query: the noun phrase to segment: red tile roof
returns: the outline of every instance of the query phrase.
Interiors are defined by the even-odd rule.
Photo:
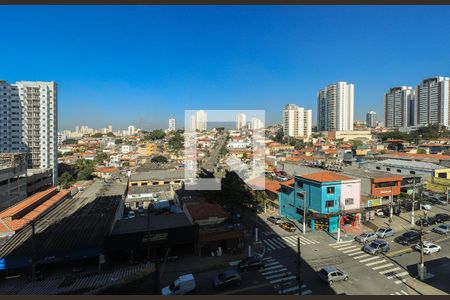
[[[346,176],[331,172],[319,172],[317,173],[307,174],[299,176],[299,177],[318,182],[333,182],[347,180],[351,180],[352,178]]]
[[[221,218],[225,218],[229,216],[229,214],[220,205],[206,202],[202,202],[202,203],[195,205],[187,206],[187,208],[193,220],[201,220],[208,219],[214,217]]]

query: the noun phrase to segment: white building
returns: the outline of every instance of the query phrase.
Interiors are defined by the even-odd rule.
[[[294,104],[289,104],[284,107],[283,113],[283,131],[285,136],[298,137],[308,137],[311,135],[312,119],[312,110],[307,110]]]
[[[318,131],[346,131],[353,130],[354,106],[354,85],[343,82],[337,82],[339,83],[329,85],[318,92],[318,115],[317,119],[318,125]]]
[[[259,118],[253,117],[249,123],[249,128],[253,130],[263,129],[264,128],[264,124]]]
[[[240,114],[237,114],[236,119],[236,129],[239,130],[246,126],[246,115],[242,113],[238,113]]]
[[[134,147],[131,145],[122,145],[121,148],[121,152],[124,154],[126,154],[134,151]]]
[[[127,131],[128,135],[129,135],[131,136],[135,134],[135,126],[131,125],[129,126],[128,127]]]
[[[372,111],[368,111],[366,115],[366,126],[369,128],[373,128],[377,126],[376,116],[376,112]]]
[[[198,110],[196,114],[196,129],[200,131],[204,131],[207,130],[207,115],[206,111],[202,110]]]
[[[384,98],[385,120],[385,126],[388,128],[400,128],[412,126],[414,125],[414,119],[413,115],[414,111],[415,91],[412,87],[404,86],[400,86],[391,88],[388,93],[386,93]]]
[[[170,118],[168,122],[168,131],[171,132],[175,131],[176,129],[176,120],[174,118]]]
[[[450,83],[450,77],[434,77],[423,80],[416,88],[416,98],[414,118],[414,125],[419,126],[424,126],[437,123],[447,126],[449,126],[450,110],[449,111]]]

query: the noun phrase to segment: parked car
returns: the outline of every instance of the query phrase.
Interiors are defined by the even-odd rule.
[[[433,253],[439,252],[441,249],[442,248],[438,245],[432,242],[424,241],[423,244],[423,250],[424,254],[429,255]],[[419,243],[415,245],[414,249],[421,251],[421,243]]]
[[[141,215],[144,215],[145,214],[145,210],[144,207],[140,206],[138,209],[138,213]]]
[[[264,267],[264,263],[262,257],[260,256],[251,256],[244,259],[238,263],[238,270],[241,271],[245,271],[255,269],[260,269]]]
[[[375,211],[375,215],[379,216],[380,217],[384,217],[384,213],[382,209],[378,209]]]
[[[392,228],[389,227],[385,228],[379,228],[376,232],[377,236],[380,238],[384,238],[395,235],[394,234],[394,230]]]
[[[127,215],[129,220],[130,219],[136,218],[135,217],[136,215],[134,211],[129,211]]]
[[[450,220],[450,215],[443,213],[439,213],[434,216],[434,220],[438,223],[443,223]]]
[[[280,224],[280,227],[289,232],[295,232],[296,228],[297,227],[293,224],[289,222],[284,222]]]
[[[448,205],[448,203],[446,197],[438,196],[433,196],[429,198],[429,201],[434,204],[435,204],[444,205],[442,206]]]
[[[215,288],[221,288],[233,286],[238,286],[241,284],[242,280],[240,274],[235,270],[231,269],[225,271],[218,275],[217,276],[214,280],[213,284]]]
[[[349,275],[345,272],[341,270],[331,266],[328,266],[323,268],[318,272],[318,277],[319,275],[320,279],[329,284],[332,284],[333,282],[342,280],[346,281],[349,279]]]
[[[374,232],[367,232],[355,237],[355,239],[356,241],[364,243],[375,240],[378,237],[376,233]]]
[[[430,209],[431,211],[432,207],[431,205],[426,203],[425,204],[421,203],[423,204],[420,204],[420,209],[429,211]]]
[[[282,223],[283,222],[281,217],[277,216],[270,216],[266,219],[269,221],[274,224],[278,224],[277,225]]]
[[[378,254],[379,253],[385,253],[389,251],[390,250],[390,246],[389,245],[386,241],[382,240],[375,240],[370,243],[366,244],[363,248],[363,251],[369,254],[374,255]]]
[[[441,225],[434,227],[432,231],[440,234],[446,234],[450,232],[450,224],[441,224]]]
[[[176,295],[182,295],[187,294],[195,290],[195,280],[193,274],[188,274],[184,275],[181,275],[168,286],[162,288],[161,293],[163,296]]]
[[[416,231],[408,231],[399,236],[395,239],[396,242],[403,245],[411,245],[417,243],[419,240],[420,242],[420,236],[421,238],[420,232]]]
[[[427,227],[431,225],[437,224],[436,223],[435,218],[431,217],[424,217],[418,220],[417,220],[415,224],[419,226],[422,224],[422,226]]]

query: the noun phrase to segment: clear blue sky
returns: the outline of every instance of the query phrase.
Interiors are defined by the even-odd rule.
[[[367,111],[375,109],[380,120],[383,116],[383,94],[390,87],[398,85],[415,85],[423,78],[436,75],[450,76],[450,6],[177,6],[27,6],[1,6],[0,13],[2,36],[0,78],[12,82],[19,80],[53,80],[59,83],[59,125],[61,129],[73,128],[80,123],[100,128],[111,124],[116,128],[125,128],[129,123],[148,128],[167,128],[167,118],[174,116],[179,124],[183,123],[184,109],[265,109],[267,123],[281,123],[281,108],[288,103],[295,103],[306,108],[312,108],[316,119],[316,93],[322,86],[339,81],[355,83],[355,119],[363,119]]]

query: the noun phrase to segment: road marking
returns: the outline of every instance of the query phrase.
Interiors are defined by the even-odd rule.
[[[334,246],[340,245],[342,244],[346,244],[354,242],[354,240],[348,240],[350,241],[345,241],[337,242],[329,244],[328,245],[333,247]]]
[[[357,246],[353,246],[355,245],[352,246],[348,246],[336,249],[339,251],[346,250],[348,249],[357,248]]]
[[[279,272],[283,272],[287,270],[287,268],[283,267],[283,268],[275,270],[273,270],[268,272],[260,273],[264,276],[272,274]]]
[[[408,272],[401,272],[403,273],[398,273],[394,275],[388,276],[387,275],[387,279],[390,279],[397,278],[405,276],[409,274]]]
[[[301,295],[302,294],[303,295],[307,295],[312,294],[312,291],[310,290],[305,290],[307,291],[302,291]]]
[[[374,267],[371,269],[376,270],[377,270],[385,268],[392,266],[394,265],[391,263],[386,264],[381,266]]]
[[[285,248],[287,246],[282,239],[278,238],[274,238],[273,240],[272,238],[272,242],[275,244],[279,245],[278,249],[279,248]],[[279,239],[281,240],[278,240]]]
[[[263,240],[263,242],[267,244],[269,248],[269,250],[273,250],[277,248],[278,247],[274,246],[271,242],[268,241],[270,240]]]
[[[265,261],[268,260],[273,259],[273,258],[269,256],[262,259]]]
[[[413,252],[415,250],[410,247],[406,247],[408,248],[404,248],[394,251],[391,252],[386,254],[386,256],[390,257],[401,254],[409,252]]]
[[[273,275],[269,276],[265,276],[265,277],[267,280],[276,278],[288,275],[292,275],[292,273],[290,272],[283,272]]]
[[[262,270],[260,271],[265,272],[270,270],[274,270],[275,269],[285,267],[282,265],[276,265],[278,266],[274,266],[266,268],[265,268]]]
[[[381,271],[378,273],[383,274],[384,274],[395,271],[400,270],[402,269],[398,267],[393,268],[388,270]]]
[[[283,278],[270,281],[271,285],[272,284],[280,282],[288,282],[286,281],[294,279],[297,277],[295,276],[287,276],[289,277],[285,277]]]
[[[406,279],[400,279],[402,280],[398,280],[394,281],[395,284],[399,284],[407,282],[406,281]]]
[[[384,259],[381,260],[365,264],[366,266],[370,266],[378,264],[385,262],[387,261]]]
[[[267,267],[279,264],[279,262],[275,261],[274,262],[266,263],[264,263],[264,267]]]
[[[366,257],[367,257],[371,256],[367,254],[363,254],[355,257],[352,258],[357,259],[358,259]]]
[[[296,291],[299,289],[298,286],[299,285],[292,287],[291,288],[283,289],[283,294]],[[281,290],[280,289],[279,294],[281,294]]]
[[[408,293],[402,290],[400,292],[404,294],[405,295],[410,295]]]
[[[376,256],[372,257],[358,261],[361,263],[362,263],[372,260],[380,258]],[[356,257],[355,258],[356,260]]]
[[[398,292],[395,292],[396,295],[402,295]]]
[[[354,249],[347,250],[342,252],[345,253],[345,254],[357,251],[359,251],[357,252],[362,251],[358,248],[356,248]]]

